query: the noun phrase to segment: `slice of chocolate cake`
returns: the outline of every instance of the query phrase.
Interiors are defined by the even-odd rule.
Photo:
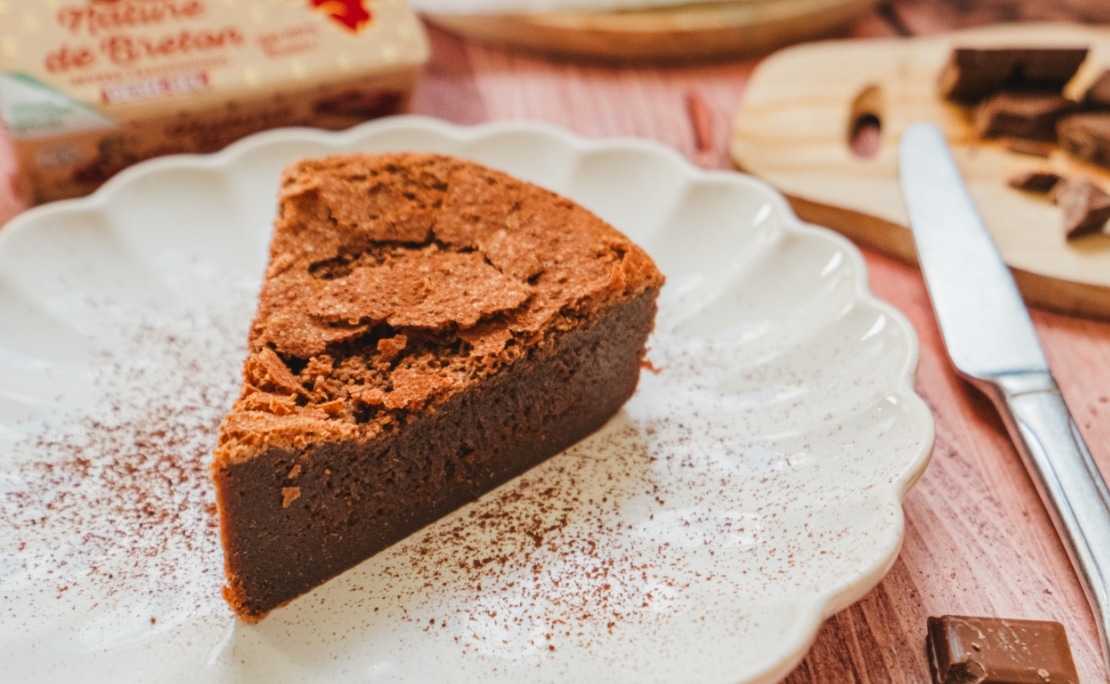
[[[599,429],[624,404],[636,387],[663,277],[642,249],[590,212],[551,192],[475,164],[441,155],[340,156],[297,163],[285,171],[269,262],[249,340],[242,393],[222,425],[213,467],[227,571],[226,598],[239,616],[253,621]]]

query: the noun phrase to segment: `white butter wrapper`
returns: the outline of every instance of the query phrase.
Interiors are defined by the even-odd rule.
[[[19,168],[18,189],[35,203],[88,194],[117,172],[137,162],[164,154],[214,152],[242,137],[269,128],[298,125],[341,130],[371,118],[404,110],[429,51],[421,23],[405,0],[272,0],[253,2],[222,0],[0,0],[0,122],[12,144]]]

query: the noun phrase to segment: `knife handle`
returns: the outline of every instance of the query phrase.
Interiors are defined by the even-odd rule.
[[[1094,615],[1103,648],[1104,663],[1110,663],[1107,641],[1110,636],[1110,492],[1079,431],[1050,373],[1038,372],[997,376],[989,383],[995,391],[987,392],[995,402],[1078,574]]]

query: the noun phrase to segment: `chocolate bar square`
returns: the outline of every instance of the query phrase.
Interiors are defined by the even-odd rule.
[[[1066,115],[1075,112],[1079,104],[1058,94],[1035,92],[1021,92],[1005,91],[996,93],[982,103],[976,113],[976,133],[981,138],[1010,137],[1043,141],[1055,141],[1057,134],[1057,122]]]
[[[1060,92],[1075,74],[1089,51],[1085,48],[955,48],[940,76],[940,91],[943,96],[954,100],[975,101],[999,89],[1024,88]]]
[[[927,643],[931,668],[935,684],[1078,684],[1079,679],[1063,626],[1057,622],[945,615],[941,617],[929,617]]]

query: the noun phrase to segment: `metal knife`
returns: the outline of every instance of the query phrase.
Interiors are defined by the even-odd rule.
[[[991,399],[1000,413],[1079,576],[1098,625],[1105,663],[1110,663],[1110,493],[1050,372],[1029,316],[1009,269],[1001,258],[963,182],[940,129],[931,124],[913,124],[900,139],[899,166],[902,188],[920,264],[950,360],[961,375]]]

